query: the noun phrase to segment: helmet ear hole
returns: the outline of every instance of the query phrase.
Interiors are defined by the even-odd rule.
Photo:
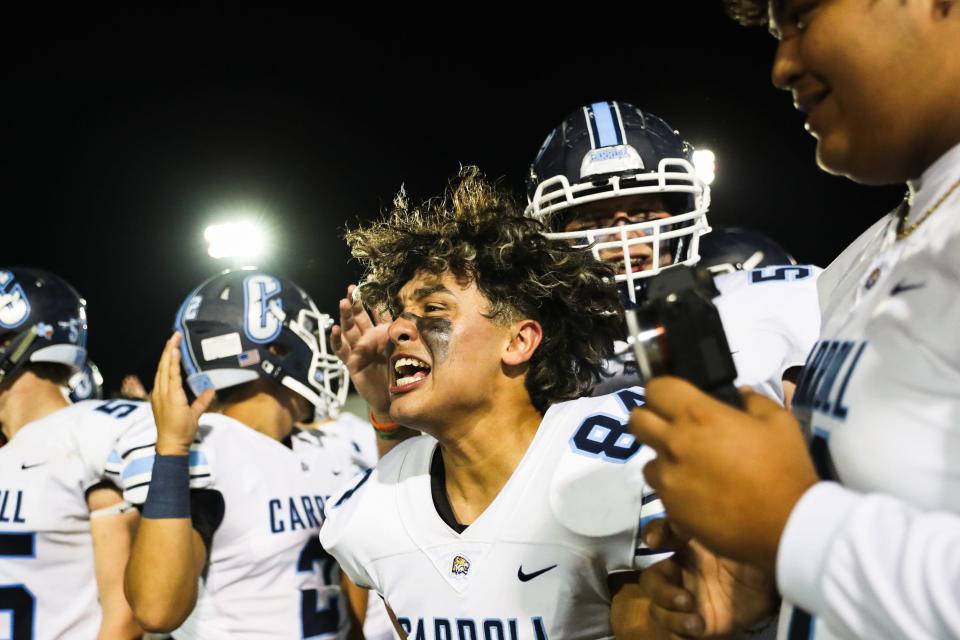
[[[277,342],[275,342],[270,344],[266,347],[267,351],[281,358],[285,357],[286,355],[290,353],[290,349],[287,346]]]

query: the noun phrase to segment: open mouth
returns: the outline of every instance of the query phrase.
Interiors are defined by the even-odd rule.
[[[651,256],[632,256],[629,260],[630,268],[632,273],[635,273],[649,269],[651,264]],[[617,265],[617,275],[625,275],[627,272],[627,261],[622,258],[618,258],[616,261]]]
[[[399,393],[411,389],[419,383],[429,375],[431,368],[428,364],[417,358],[405,356],[396,359],[393,364],[395,379],[395,385],[390,389],[391,393]]]

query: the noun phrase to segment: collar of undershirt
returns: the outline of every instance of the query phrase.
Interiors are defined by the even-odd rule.
[[[431,489],[433,504],[439,516],[445,524],[458,534],[462,534],[469,526],[458,522],[451,506],[446,488],[445,477],[445,468],[440,448],[438,445],[434,451],[430,465]]]

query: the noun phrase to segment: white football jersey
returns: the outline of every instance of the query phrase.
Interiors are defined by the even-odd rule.
[[[126,432],[152,424],[153,416],[148,404],[124,400],[105,401],[91,400],[72,405],[26,425],[0,451],[0,638],[45,640],[55,638],[96,638],[101,620],[86,492],[111,478],[104,471],[109,455]]]
[[[529,448],[501,492],[476,521],[459,534],[445,522],[435,507],[430,470],[438,441],[424,437],[407,440],[383,458],[379,467],[361,475],[347,491],[331,500],[320,539],[355,583],[380,592],[411,639],[484,639],[611,638],[609,574],[643,569],[663,557],[642,546],[637,533],[646,519],[663,516],[663,506],[643,482],[642,467],[655,453],[635,440],[626,427],[630,409],[643,403],[642,389],[631,388],[607,396],[584,398],[554,405],[547,411]]]
[[[888,215],[868,230],[831,265],[823,275],[823,334],[808,362],[794,399],[794,410],[810,438],[813,458],[824,481],[810,490],[795,507],[782,538],[778,556],[778,583],[784,596],[818,617],[788,609],[781,617],[781,638],[960,638],[960,332],[960,193],[955,193],[910,236],[896,240],[897,214]],[[926,172],[914,197],[910,219],[915,221],[960,178],[960,145]]]
[[[341,412],[335,420],[321,424],[318,430],[345,438],[354,449],[364,470],[375,467],[378,463],[377,437],[370,422],[347,412]],[[393,624],[389,617],[382,599],[371,592],[363,625],[363,632],[365,640],[390,640],[397,637]]]
[[[812,265],[786,265],[765,267],[716,275],[713,280],[721,294],[713,300],[721,319],[738,374],[735,385],[749,387],[783,404],[784,400],[782,383],[783,373],[789,368],[803,365],[819,334],[820,326],[817,279],[822,270]],[[633,370],[634,355],[630,346],[618,342],[617,349],[622,354],[620,361],[608,363],[607,371],[617,375],[601,382],[594,394],[600,394],[640,382],[635,373],[623,378],[624,363],[629,361],[628,370]]]
[[[294,430],[289,447],[225,415],[209,413],[201,417],[198,438],[189,455],[191,488],[215,490],[223,497],[224,517],[213,535],[196,607],[176,637],[210,640],[284,638],[344,638],[348,623],[345,598],[341,597],[339,571],[335,561],[318,543],[317,533],[324,519],[327,498],[358,471],[350,444],[338,438],[308,430]],[[145,434],[147,441],[114,457],[126,488],[125,497],[134,504],[144,504],[149,486],[154,456],[152,434]]]
[[[371,424],[367,419],[363,419],[349,412],[342,412],[334,419],[323,423],[318,426],[319,431],[348,441],[354,450],[358,463],[367,468],[371,468],[377,465],[379,459],[376,434]]]

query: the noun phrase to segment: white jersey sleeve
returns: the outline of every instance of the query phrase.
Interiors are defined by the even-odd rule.
[[[804,364],[820,333],[820,309],[817,284],[822,269],[812,265],[786,265],[767,267],[715,276],[715,282],[721,295],[714,300],[720,314],[738,373],[737,385],[749,386],[783,404],[782,378],[785,371]]]
[[[77,403],[70,407],[63,417],[73,416],[78,425],[83,424],[85,428],[78,428],[72,432],[75,450],[82,461],[86,472],[81,485],[85,491],[96,485],[106,481],[115,485],[110,462],[114,448],[133,434],[153,429],[153,418],[149,403],[125,400],[90,400]]]
[[[860,494],[831,482],[821,482],[809,490],[794,509],[782,536],[777,558],[777,580],[779,589],[785,598],[824,619],[830,629],[845,636],[887,640],[906,638],[960,638],[960,514],[943,511],[924,512],[900,500],[879,494]]]
[[[341,569],[357,586],[378,592],[382,597],[383,591],[376,578],[366,570],[371,566],[368,550],[379,545],[380,522],[375,509],[370,509],[364,497],[370,486],[396,483],[405,451],[417,438],[399,444],[383,458],[379,466],[359,473],[338,493],[330,498],[326,512],[327,517],[320,530],[320,541],[322,546],[337,559]]]
[[[146,500],[152,476],[153,466],[156,454],[156,428],[152,420],[139,428],[131,430],[117,442],[110,454],[107,466],[107,472],[117,486],[123,491],[124,499],[134,505],[142,506]],[[201,425],[195,441],[192,445],[189,454],[190,489],[199,489],[209,487],[213,482],[213,473],[210,459],[211,453],[203,447],[203,440],[210,427]],[[150,407],[146,404],[146,409],[150,412]]]
[[[379,457],[377,446],[376,435],[372,426],[368,421],[348,412],[341,412],[336,419],[324,423],[318,427],[320,431],[343,439],[349,443],[355,455],[356,464],[364,468],[376,467]]]

